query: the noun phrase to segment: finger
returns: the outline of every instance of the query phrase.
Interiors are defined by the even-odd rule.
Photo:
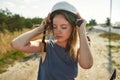
[[[46,23],[46,19],[43,19],[42,24],[45,25]]]
[[[50,13],[49,13],[46,18],[46,22],[48,22],[49,24],[50,20]]]
[[[50,22],[50,12],[44,20],[43,18],[42,24],[44,24],[44,25]]]
[[[77,13],[78,19],[82,19],[82,18],[79,13]]]

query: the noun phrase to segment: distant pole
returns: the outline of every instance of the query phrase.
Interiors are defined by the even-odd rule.
[[[112,71],[112,60],[111,47],[111,25],[112,27],[111,22],[112,10],[112,0],[110,0],[110,18],[109,31],[109,56],[110,66],[109,70]]]
[[[111,21],[112,9],[112,0],[110,0],[110,19],[109,32],[109,52],[111,55],[111,30],[112,24],[111,26]]]

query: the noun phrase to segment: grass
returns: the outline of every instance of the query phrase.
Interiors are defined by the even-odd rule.
[[[116,26],[113,26],[113,28],[120,29],[120,25]]]
[[[19,35],[27,31],[29,31],[29,29],[24,29],[24,30],[20,32],[16,32],[12,33],[6,31],[6,33],[0,33],[0,73],[2,73],[6,71],[7,71],[7,67],[10,65],[14,64],[15,61],[21,61],[22,58],[28,55],[24,53],[16,50],[12,48],[10,44],[13,39]],[[39,39],[39,36],[38,37]]]
[[[15,51],[10,51],[5,54],[4,53],[1,57],[0,55],[0,73],[2,73],[6,71],[7,71],[7,67],[10,65],[11,65],[16,61],[20,61],[24,58],[22,57],[28,56],[24,53],[19,51],[13,50]]]
[[[116,67],[117,71],[116,77],[119,77],[120,75],[120,64],[119,63],[115,63],[117,62],[113,60],[112,62],[115,67]]]
[[[19,32],[16,31],[16,32],[11,33],[7,31],[5,32],[7,33],[1,33],[0,31],[0,73],[2,73],[6,71],[7,71],[8,66],[14,64],[15,61],[20,61],[25,57],[29,55],[20,51],[18,51],[12,48],[10,44],[13,39],[21,34],[30,30],[31,29],[24,29],[23,31]],[[33,39],[37,39],[43,37],[41,35],[35,38]]]
[[[7,69],[8,65],[12,65],[16,60],[19,61],[25,56],[25,54],[19,51],[14,50],[11,46],[10,44],[12,40],[12,39],[26,31],[28,30],[26,29],[22,32],[17,32],[11,33],[6,31],[6,33],[0,33],[0,73],[2,73],[6,71],[7,71]]]
[[[120,47],[120,45],[114,45],[108,46],[110,45],[106,45],[107,48],[112,47],[110,48],[116,51],[119,51]]]
[[[119,53],[120,49],[120,45],[111,45],[112,57],[113,58],[115,59],[112,60],[112,64],[117,67],[118,70],[120,70],[120,63],[118,63],[119,61],[118,57],[120,57],[119,55],[120,51]],[[106,45],[107,49],[109,46],[110,45]],[[117,56],[117,57],[116,58],[116,56]]]
[[[3,54],[7,53],[9,51],[14,50],[11,46],[10,44],[12,40],[21,34],[30,30],[31,29],[24,29],[23,31],[19,31],[18,33],[18,31],[11,33],[7,31],[5,32],[7,33],[1,33],[0,31],[0,56]],[[40,38],[42,37],[40,36],[39,36],[34,39]]]
[[[119,46],[120,38],[120,34],[112,33],[111,34],[111,42],[117,42],[119,44],[117,45],[111,45],[110,48],[111,46],[112,56],[112,60],[113,58],[112,63],[114,66],[115,67],[117,68],[117,75],[115,76],[119,76],[120,74],[120,65],[118,57],[119,57],[120,49],[120,44]],[[105,32],[107,33],[103,33],[98,36],[109,39],[109,33]],[[109,46],[110,45],[106,45],[107,49]],[[116,56],[117,56],[117,57],[116,58]]]
[[[112,33],[110,35],[112,36],[110,37],[112,41],[116,41],[120,40],[120,34]],[[107,32],[101,34],[98,36],[109,39],[109,33]]]
[[[4,33],[0,33],[0,56],[3,54],[7,53],[9,51],[13,50],[13,49],[10,44],[13,38],[14,38],[20,34],[24,33],[22,32],[17,32],[11,33],[8,32]]]
[[[114,42],[120,41],[120,34],[112,33],[111,32],[111,37],[110,37],[112,41],[116,41]],[[109,39],[109,34],[110,33],[106,32],[101,34],[98,36]],[[110,45],[111,49],[118,51],[120,49],[120,45],[111,45],[111,47]],[[106,45],[106,47],[109,47],[109,45]]]

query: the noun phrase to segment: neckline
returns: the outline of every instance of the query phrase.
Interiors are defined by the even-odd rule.
[[[56,43],[55,44],[56,46],[63,49],[67,49],[61,46]]]

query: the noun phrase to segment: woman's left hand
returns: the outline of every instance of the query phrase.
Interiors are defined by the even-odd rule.
[[[86,31],[86,27],[87,21],[81,17],[79,13],[77,13],[78,18],[76,23],[79,29],[79,33],[80,35],[84,35],[84,33],[86,37],[89,44],[90,46],[91,41],[90,37],[86,34],[87,32]]]
[[[78,27],[79,32],[78,30],[79,34],[80,35],[85,35],[86,33],[86,27],[87,21],[81,17],[79,13],[77,13],[78,18],[76,24]]]

